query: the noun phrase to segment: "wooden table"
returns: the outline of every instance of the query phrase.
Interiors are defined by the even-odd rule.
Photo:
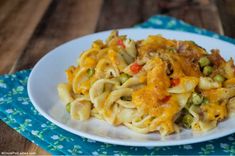
[[[66,41],[91,33],[116,28],[122,28],[131,27],[136,24],[144,21],[153,15],[162,14],[173,16],[192,24],[212,31],[232,37],[235,37],[235,1],[233,0],[174,0],[124,0],[0,0],[0,74],[11,73],[24,69],[32,68],[37,61],[50,50]],[[48,153],[28,140],[23,137],[14,130],[10,128],[0,120],[0,152],[34,152],[37,154],[48,154]]]

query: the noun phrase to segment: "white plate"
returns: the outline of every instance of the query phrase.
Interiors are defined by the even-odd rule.
[[[109,36],[110,31],[105,32],[101,32],[79,38],[66,43],[56,48],[43,57],[34,67],[30,75],[28,83],[28,90],[29,96],[36,109],[46,118],[58,126],[72,133],[91,139],[103,142],[114,144],[132,146],[165,146],[186,144],[200,142],[221,137],[235,132],[235,118],[231,118],[219,124],[217,128],[207,133],[201,134],[194,134],[188,130],[184,130],[180,133],[171,135],[164,138],[161,138],[159,134],[139,134],[123,126],[115,127],[97,119],[91,119],[84,122],[71,120],[68,113],[66,113],[64,106],[59,99],[56,88],[58,83],[67,81],[64,72],[70,65],[75,64],[76,60],[82,52],[90,47],[92,42],[97,39],[101,39],[105,40]],[[165,37],[170,39],[185,40],[192,40],[208,50],[215,48],[220,49],[222,56],[226,59],[230,58],[235,50],[235,46],[229,43],[216,39],[200,35],[190,33],[175,31],[156,29],[119,29],[120,34],[124,34],[131,38],[136,40],[145,38],[149,35],[157,34],[161,34]]]

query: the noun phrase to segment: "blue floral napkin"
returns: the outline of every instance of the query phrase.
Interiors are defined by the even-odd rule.
[[[201,143],[167,147],[130,147],[101,143],[75,135],[60,128],[55,125],[39,114],[33,106],[29,99],[27,92],[27,82],[29,74],[32,70],[24,70],[14,74],[4,75],[0,76],[0,119],[28,139],[50,153],[54,155],[115,155],[172,155],[170,154],[179,155],[231,155],[235,154],[235,135],[230,135],[222,138]],[[195,27],[177,19],[166,16],[154,16],[142,24],[136,26],[136,27],[149,28],[159,28],[176,30],[192,32],[214,37],[215,38],[219,38],[235,44],[235,40],[206,30]]]

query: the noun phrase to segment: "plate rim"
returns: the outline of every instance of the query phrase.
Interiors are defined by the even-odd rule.
[[[46,57],[48,57],[52,54],[56,53],[57,49],[58,49],[66,44],[73,42],[73,41],[92,36],[97,34],[109,32],[113,30],[106,30],[108,31],[103,31],[90,34],[79,37],[65,42],[47,52],[34,66],[31,72],[30,73],[27,84],[27,90],[30,100],[31,101],[33,105],[40,114],[48,120],[60,128],[61,128],[69,132],[79,136],[94,140],[99,142],[112,144],[117,145],[127,146],[146,147],[155,147],[170,146],[174,146],[181,145],[198,143],[220,138],[231,134],[235,132],[235,129],[231,129],[226,131],[223,133],[213,134],[209,136],[205,136],[197,138],[192,138],[184,140],[171,140],[147,141],[140,142],[132,140],[128,140],[127,142],[124,138],[124,140],[108,138],[79,131],[72,128],[54,119],[49,115],[42,109],[40,107],[34,100],[31,90],[32,86],[32,78],[36,70],[36,69]],[[230,44],[234,46],[235,45],[231,43],[220,39],[211,37],[206,35],[176,30],[163,29],[149,28],[126,28],[122,29],[118,29],[118,31],[146,30],[153,31],[163,31],[178,32],[193,35],[201,36],[221,41]]]

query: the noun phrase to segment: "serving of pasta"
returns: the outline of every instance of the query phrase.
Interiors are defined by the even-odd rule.
[[[107,121],[109,123],[116,126],[123,125],[139,133],[145,133],[158,132],[162,135],[168,135],[176,132],[180,132],[182,128],[188,128],[195,132],[204,132],[215,128],[219,122],[229,118],[235,111],[235,66],[232,58],[227,61],[219,54],[219,50],[214,49],[209,53],[203,48],[192,41],[183,41],[166,39],[160,35],[150,35],[145,39],[137,41],[128,38],[124,35],[118,35],[118,31],[112,31],[110,35],[105,42],[101,40],[97,40],[92,43],[91,48],[83,52],[77,61],[77,66],[71,66],[65,71],[67,78],[67,82],[58,84],[58,95],[66,106],[66,110],[74,120],[87,120],[92,117]]]

